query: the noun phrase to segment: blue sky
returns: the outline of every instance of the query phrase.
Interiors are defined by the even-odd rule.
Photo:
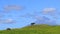
[[[20,28],[30,24],[32,22],[36,21],[36,19],[33,15],[33,17],[28,14],[34,15],[43,16],[43,15],[49,17],[49,19],[54,20],[56,20],[58,25],[60,25],[59,21],[60,23],[60,15],[59,17],[60,13],[59,15],[60,11],[60,0],[0,0],[0,15],[3,17],[0,17],[0,20],[4,21],[8,19],[11,19],[15,20],[11,23],[1,22],[0,25],[0,30],[8,28]],[[19,10],[11,10],[7,12],[5,12],[4,7],[4,6],[8,5],[6,6],[11,5],[15,5],[24,7],[22,8],[24,9],[17,11]],[[56,10],[52,10],[56,12],[53,13],[48,14],[50,13],[43,14],[44,9],[48,10],[46,9],[47,7],[50,11],[50,8],[54,8]],[[52,16],[50,15],[50,14],[52,14]],[[56,18],[53,17],[56,16]],[[22,18],[22,16],[23,16],[23,17]]]

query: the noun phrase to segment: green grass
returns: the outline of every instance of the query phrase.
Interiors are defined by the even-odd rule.
[[[27,26],[20,29],[16,29],[8,30],[4,30],[0,31],[0,34],[60,34],[60,26],[55,26],[43,25],[35,25],[31,26]]]

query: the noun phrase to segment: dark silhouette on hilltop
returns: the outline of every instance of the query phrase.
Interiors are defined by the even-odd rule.
[[[31,25],[34,25],[36,23],[31,23]]]
[[[9,28],[5,29],[8,30],[12,30]]]

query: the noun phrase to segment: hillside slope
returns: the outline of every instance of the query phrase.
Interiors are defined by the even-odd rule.
[[[43,25],[35,25],[31,26],[27,26],[20,29],[16,29],[8,30],[4,30],[0,31],[0,34],[60,34],[60,26],[55,26]]]

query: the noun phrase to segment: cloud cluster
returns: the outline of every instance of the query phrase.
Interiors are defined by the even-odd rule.
[[[14,5],[7,5],[5,6],[4,7],[4,11],[16,10],[22,10],[22,6]]]
[[[56,22],[56,20],[51,20],[50,18],[43,16],[37,19],[36,17],[37,20],[34,22],[37,24],[44,24],[53,25],[57,25]]]
[[[56,8],[45,8],[43,9],[43,13],[46,13],[44,14],[48,13],[52,13],[56,11]]]

